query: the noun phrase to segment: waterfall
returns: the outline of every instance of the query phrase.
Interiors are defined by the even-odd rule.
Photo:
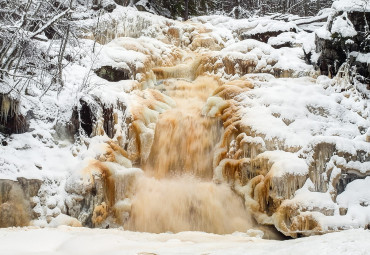
[[[173,232],[188,231],[202,231],[221,234],[239,231],[245,232],[252,227],[252,220],[244,205],[242,198],[232,191],[227,183],[217,184],[212,181],[213,175],[213,160],[214,150],[221,137],[222,127],[218,119],[202,115],[202,110],[208,98],[219,85],[218,81],[215,77],[201,76],[192,81],[193,74],[190,74],[190,80],[167,77],[158,88],[163,93],[171,97],[176,103],[175,107],[161,114],[156,125],[154,141],[148,158],[142,165],[145,174],[136,180],[134,196],[132,198],[130,216],[124,224],[125,229],[140,231],[160,233],[169,231]],[[181,73],[174,67],[168,72],[165,67],[155,72],[175,74]]]

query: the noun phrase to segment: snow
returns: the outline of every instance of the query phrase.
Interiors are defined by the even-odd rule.
[[[315,31],[318,37],[328,40],[338,37],[347,38],[355,37],[358,34],[354,26],[348,17],[348,11],[355,11],[356,7],[355,3],[350,3],[352,0],[341,0],[343,1],[337,1],[333,3],[333,7],[335,10],[337,5],[338,9],[337,12],[333,12],[329,15],[328,22]],[[352,43],[353,40],[349,39],[345,42],[348,44]],[[353,0],[358,2],[363,0]],[[352,6],[350,7],[346,6],[346,4]],[[340,11],[345,11],[342,13],[338,12]],[[370,4],[369,7],[370,9]]]
[[[76,219],[67,215],[63,214],[60,214],[50,222],[49,226],[52,227],[57,227],[62,225],[76,227],[81,227],[81,223]]]
[[[18,135],[13,135],[11,139],[11,146],[1,146],[0,149],[1,158],[0,179],[10,179],[15,180],[19,177],[24,177],[30,179],[42,179],[48,176],[56,176],[60,175],[64,176],[67,171],[72,170],[74,165],[77,161],[77,159],[73,157],[70,151],[71,144],[67,141],[61,141],[56,144],[50,134],[50,130],[41,129],[35,124],[30,127],[38,127],[35,131],[26,134]]]
[[[235,52],[235,51],[243,53],[247,53],[252,51],[253,50],[260,50],[265,54],[271,54],[271,53],[273,50],[273,48],[266,44],[253,39],[247,39],[234,44],[222,50],[224,52]]]
[[[295,30],[298,30],[298,27],[293,23],[281,21],[277,21],[273,22],[266,20],[261,21],[263,22],[260,21],[256,27],[252,29],[245,33],[246,37],[247,36],[258,34],[273,32],[277,32],[282,31],[287,32]]]
[[[62,226],[56,229],[11,228],[0,230],[0,253],[9,255],[34,254],[53,255],[51,254],[70,255],[119,254],[156,254],[160,255],[171,254],[248,254],[252,255],[269,254],[281,255],[292,254],[320,254],[324,255],[341,254],[346,255],[365,254],[370,248],[370,231],[361,229],[350,230],[318,236],[282,241],[271,241],[260,239],[256,233],[251,231],[247,233],[236,233],[228,235],[218,235],[199,232],[183,232],[175,234],[167,233],[155,234],[131,232],[114,229],[96,229],[74,228]]]
[[[42,205],[39,197],[32,198],[35,204],[34,211],[40,213],[40,219],[34,225],[47,226],[47,215],[59,215],[51,220],[50,226],[79,224],[65,214],[65,202],[68,198],[67,189],[79,192],[92,183],[80,178],[81,170],[107,151],[108,136],[104,133],[91,138],[83,136],[79,144],[69,140],[67,136],[55,132],[57,124],[67,124],[71,118],[71,110],[81,98],[87,101],[126,110],[118,113],[120,121],[115,127],[118,131],[113,139],[127,132],[126,117],[130,117],[134,108],[138,108],[142,116],[141,128],[154,137],[155,124],[160,114],[175,105],[173,100],[163,94],[163,103],[149,104],[143,100],[155,100],[150,91],[157,83],[151,68],[162,66],[174,66],[182,62],[186,68],[188,60],[200,56],[207,58],[216,58],[215,65],[221,64],[221,69],[212,70],[221,81],[244,78],[252,81],[255,88],[242,93],[235,98],[242,125],[251,128],[251,135],[244,138],[243,142],[261,145],[266,151],[257,156],[256,160],[267,159],[271,165],[270,174],[276,177],[294,175],[302,177],[309,175],[309,166],[312,161],[312,148],[323,142],[335,144],[337,150],[355,155],[359,150],[370,152],[370,147],[364,132],[370,133],[369,112],[369,102],[365,100],[348,84],[344,93],[339,80],[318,75],[313,66],[305,63],[302,47],[307,54],[315,49],[314,33],[307,33],[296,27],[305,20],[276,21],[271,17],[254,17],[238,20],[221,16],[210,16],[194,18],[184,23],[118,6],[112,13],[102,15],[98,33],[105,35],[96,44],[90,39],[81,40],[79,47],[67,47],[66,51],[79,57],[64,69],[65,86],[61,92],[52,89],[42,96],[44,88],[34,87],[29,90],[21,107],[22,112],[32,111],[35,116],[31,122],[29,132],[0,138],[8,142],[9,146],[0,146],[0,179],[15,180],[20,177],[45,181],[40,191],[44,200]],[[356,253],[370,246],[365,240],[370,237],[369,231],[355,230],[292,241],[277,242],[260,240],[247,235],[259,236],[259,231],[223,236],[195,232],[174,234],[150,234],[126,232],[118,230],[96,230],[65,228],[55,229],[14,229],[0,230],[0,251],[16,254],[29,251],[55,254],[59,248],[60,254],[99,254],[104,251],[111,254],[124,251],[133,254],[147,250],[162,254],[181,251],[185,254],[203,253],[220,254],[262,254],[269,253],[280,254],[301,252],[305,249],[313,254],[342,254]],[[283,201],[283,205],[292,205],[311,210],[316,219],[328,230],[365,226],[370,222],[369,177],[363,180],[354,180],[335,200],[330,192],[334,191],[333,182],[329,183],[328,192],[315,192],[313,183],[308,179],[305,186],[297,191],[290,200]],[[350,161],[335,154],[327,165],[334,169],[328,177],[331,181],[342,173],[340,167],[355,170],[364,175],[370,173],[370,162]],[[335,32],[346,38],[357,34],[344,12],[334,20],[331,32],[323,27],[315,32],[318,36],[329,39]],[[127,71],[132,75],[129,80],[109,82],[97,76],[93,71],[107,65]],[[104,162],[116,176],[142,174],[141,169],[132,168],[132,162],[123,156],[116,156],[117,163]],[[232,63],[243,59],[255,65],[254,71],[266,74],[227,74],[223,62],[228,57]],[[218,115],[219,108],[226,107],[229,103],[219,97],[209,97],[203,113],[213,117]],[[267,44],[253,39],[240,40],[241,36],[277,31],[284,32],[269,39]],[[333,8],[337,10],[347,9],[356,10],[355,0],[334,2]],[[352,52],[358,62],[370,63],[370,54]],[[50,58],[55,60],[60,46],[46,43],[42,47],[50,47]],[[95,19],[86,19],[80,22],[88,30],[95,25]],[[115,206],[125,208],[130,206],[130,200],[118,201]],[[177,29],[179,39],[169,36],[169,27]],[[315,18],[321,19],[331,14],[332,10],[327,10]],[[25,246],[14,245],[13,238],[25,241]],[[339,214],[339,207],[348,208],[348,213],[343,216]],[[288,42],[295,47],[272,48]],[[331,210],[334,215],[325,215],[319,212]],[[211,42],[210,44],[195,44],[196,40]],[[87,33],[85,38],[94,38],[92,34]],[[37,243],[41,240],[46,243],[42,246]],[[150,108],[140,108],[147,103]],[[216,170],[216,174],[222,175],[220,169]],[[98,110],[93,114],[102,115]],[[95,45],[95,53],[91,52]]]
[[[221,50],[219,55],[224,58],[228,58],[238,60],[245,60],[256,65],[253,71],[256,72],[263,72],[277,74],[283,77],[297,77],[313,75],[316,73],[312,66],[305,63],[303,55],[304,55],[302,48],[298,47],[291,48],[285,47],[279,49],[275,49],[268,44],[252,39],[246,39],[230,45]],[[312,43],[312,38],[307,36],[307,34],[301,34],[295,41],[296,44],[303,44],[304,41],[306,46],[308,49]],[[274,42],[279,42],[288,34],[282,34],[281,38],[277,37],[270,38],[270,43],[274,45]]]
[[[273,15],[269,16],[259,17],[251,17],[247,19],[233,19],[229,17],[213,15],[214,16],[205,16],[192,18],[192,21],[196,22],[200,22],[206,25],[210,28],[214,29],[215,32],[222,35],[227,35],[228,39],[231,35],[245,36],[249,36],[261,33],[276,32],[290,32],[294,30],[298,31],[300,30],[294,22],[289,21],[287,22],[275,20]]]
[[[361,180],[356,180],[349,184],[348,185],[345,192],[341,194],[337,197],[338,204],[346,208],[350,205],[354,205],[363,203],[364,204],[364,208],[365,210],[368,205],[370,205],[370,192],[368,188],[370,184],[370,177],[366,177],[365,179]]]
[[[112,82],[108,84],[103,80],[102,79],[103,84],[91,90],[91,94],[98,97],[101,101],[103,104],[112,106],[117,104],[117,102],[125,103],[128,99],[128,95],[127,92],[129,92],[134,88],[135,88],[139,87],[138,82],[130,80],[124,81]]]
[[[321,76],[316,79],[307,77],[282,79],[270,78],[264,80],[261,76],[253,75],[246,75],[254,84],[254,89],[246,91],[235,98],[238,102],[242,125],[248,128],[251,136],[262,137],[265,145],[265,150],[252,160],[268,159],[269,164],[267,177],[278,178],[284,176],[303,176],[308,175],[305,186],[295,192],[292,197],[284,200],[281,206],[295,208],[298,215],[311,215],[320,225],[324,231],[353,228],[367,225],[370,219],[370,212],[367,205],[369,195],[365,188],[370,179],[356,180],[348,185],[344,192],[338,196],[338,201],[335,200],[335,196],[337,181],[345,172],[354,173],[358,176],[367,175],[370,171],[370,166],[364,157],[362,162],[343,158],[342,153],[357,155],[361,150],[365,153],[370,152],[370,144],[365,141],[364,132],[369,129],[368,114],[368,102],[359,98],[355,91],[351,88],[351,93],[341,92],[337,89],[341,85],[326,77]],[[313,158],[314,147],[322,143],[333,144],[339,155],[329,155],[328,159]],[[317,173],[324,181],[311,176],[319,170],[317,165],[311,170],[314,160],[328,162],[315,164],[326,164],[323,173]],[[328,184],[328,188],[317,192],[317,186],[323,182]],[[339,208],[347,208],[347,214],[340,215]],[[287,187],[294,184],[284,183],[280,184]],[[365,127],[362,131],[358,127]],[[347,202],[353,200],[354,204]],[[323,148],[321,153],[326,153]],[[353,187],[359,187],[355,191]]]
[[[122,67],[120,68],[134,67],[134,70],[141,68],[143,68],[147,61],[151,59],[160,59],[164,62],[169,62],[169,58],[171,58],[172,51],[174,51],[174,47],[153,38],[145,37],[137,38],[139,39],[124,37],[120,37],[103,46],[101,54],[99,54],[99,58],[96,62],[99,66],[110,65],[114,67]]]
[[[331,35],[330,31],[327,30],[325,26],[323,26],[321,27],[314,32],[318,35],[317,36],[323,39],[329,40],[331,39]]]
[[[326,19],[333,13],[333,9],[331,8],[326,8],[319,11],[316,16],[310,17],[299,17],[298,19],[292,20],[296,25],[300,27],[303,25],[317,21],[318,22],[323,21],[321,20]]]
[[[268,44],[273,46],[276,45],[281,45],[287,43],[294,43],[296,35],[296,33],[290,32],[285,32],[278,35],[279,36],[269,38],[268,43]]]
[[[287,147],[300,147],[307,146],[313,136],[341,136],[348,139],[354,139],[362,135],[358,130],[358,126],[370,126],[366,118],[366,104],[357,110],[362,111],[363,117],[358,115],[357,111],[352,111],[351,106],[346,103],[356,104],[355,100],[348,102],[344,96],[340,93],[332,94],[322,88],[322,84],[317,84],[315,79],[305,77],[296,79],[274,79],[268,82],[257,82],[258,86],[253,90],[248,91],[242,94],[238,97],[244,107],[241,108],[242,118],[244,124],[249,126],[259,134],[265,136],[265,139],[271,139],[275,137],[284,142]]]
[[[355,11],[362,12],[370,12],[370,2],[366,0],[337,0],[332,4],[332,8],[333,8],[338,11],[347,11],[351,12]]]
[[[365,179],[361,179],[355,180],[347,185],[346,190],[342,193],[337,196],[336,200],[337,204],[333,203],[329,196],[327,199],[316,200],[313,204],[314,206],[318,206],[317,201],[321,201],[321,208],[334,208],[334,215],[330,216],[324,216],[321,214],[319,214],[315,217],[327,228],[332,228],[336,225],[336,229],[345,229],[356,228],[367,225],[370,220],[370,206],[369,208],[370,200],[369,192],[368,188],[370,183],[370,177],[366,177]],[[311,193],[309,194],[302,191],[302,196],[307,195],[300,201],[308,201],[313,198]],[[347,210],[345,215],[339,215],[338,208],[346,208]],[[325,193],[319,193],[323,197]]]
[[[277,150],[275,151],[267,151],[258,155],[255,159],[267,158],[272,165],[269,173],[276,177],[280,177],[288,174],[301,175],[303,176],[308,174],[308,166],[304,160],[299,158],[292,153]]]
[[[351,56],[355,57],[357,62],[363,63],[367,63],[369,66],[370,62],[370,53],[353,52],[351,52],[350,55]]]
[[[333,202],[330,195],[328,193],[314,192],[308,193],[303,191],[305,190],[303,189],[298,191],[297,190],[295,198],[291,200],[286,202],[287,203],[295,203],[299,204],[303,207],[313,210],[315,207],[318,208],[322,208],[328,210],[333,210],[337,209],[337,207]]]
[[[347,13],[343,13],[343,14],[336,17],[333,21],[331,32],[334,34],[335,33],[337,33],[343,37],[353,37],[357,35],[357,32],[354,27],[350,20],[348,18]]]

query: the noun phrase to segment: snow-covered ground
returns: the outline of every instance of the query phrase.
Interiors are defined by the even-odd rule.
[[[244,233],[236,233],[228,235],[218,235],[199,232],[183,232],[176,234],[165,233],[155,234],[132,232],[117,230],[111,230],[62,227],[54,229],[11,228],[0,230],[0,254],[9,255],[35,254],[40,255],[99,255],[104,254],[115,255],[130,254],[134,255],[165,254],[235,254],[252,255],[267,254],[284,255],[297,254],[306,255],[310,254],[315,255],[362,255],[369,254],[370,246],[370,231],[361,229],[345,231],[323,235],[292,240],[278,241],[264,240],[257,237],[251,237]]]

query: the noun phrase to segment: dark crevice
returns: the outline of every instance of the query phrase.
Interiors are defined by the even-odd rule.
[[[114,120],[113,111],[113,107],[108,107],[110,108],[105,108],[103,109],[104,121],[104,125],[103,125],[105,133],[106,133],[108,137],[113,138],[115,132],[114,131]]]
[[[94,124],[96,120],[95,116],[92,112],[86,101],[80,100],[80,106],[81,104],[80,113],[80,123],[81,127],[86,133],[89,137],[92,133],[93,129],[93,124]]]
[[[4,94],[0,94],[0,133],[7,134],[18,134],[26,132],[28,128],[26,117],[19,113],[19,101],[16,100]]]
[[[132,75],[130,70],[126,70],[121,68],[116,68],[109,66],[104,66],[94,71],[100,77],[111,82],[115,82],[123,80],[128,80],[130,79]]]

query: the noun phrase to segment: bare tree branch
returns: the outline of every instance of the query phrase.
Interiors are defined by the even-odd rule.
[[[57,15],[52,19],[50,20],[44,25],[35,32],[30,36],[31,39],[36,38],[34,37],[40,34],[52,25],[57,21],[64,16],[69,12],[72,10],[69,7],[68,9],[62,12]]]

